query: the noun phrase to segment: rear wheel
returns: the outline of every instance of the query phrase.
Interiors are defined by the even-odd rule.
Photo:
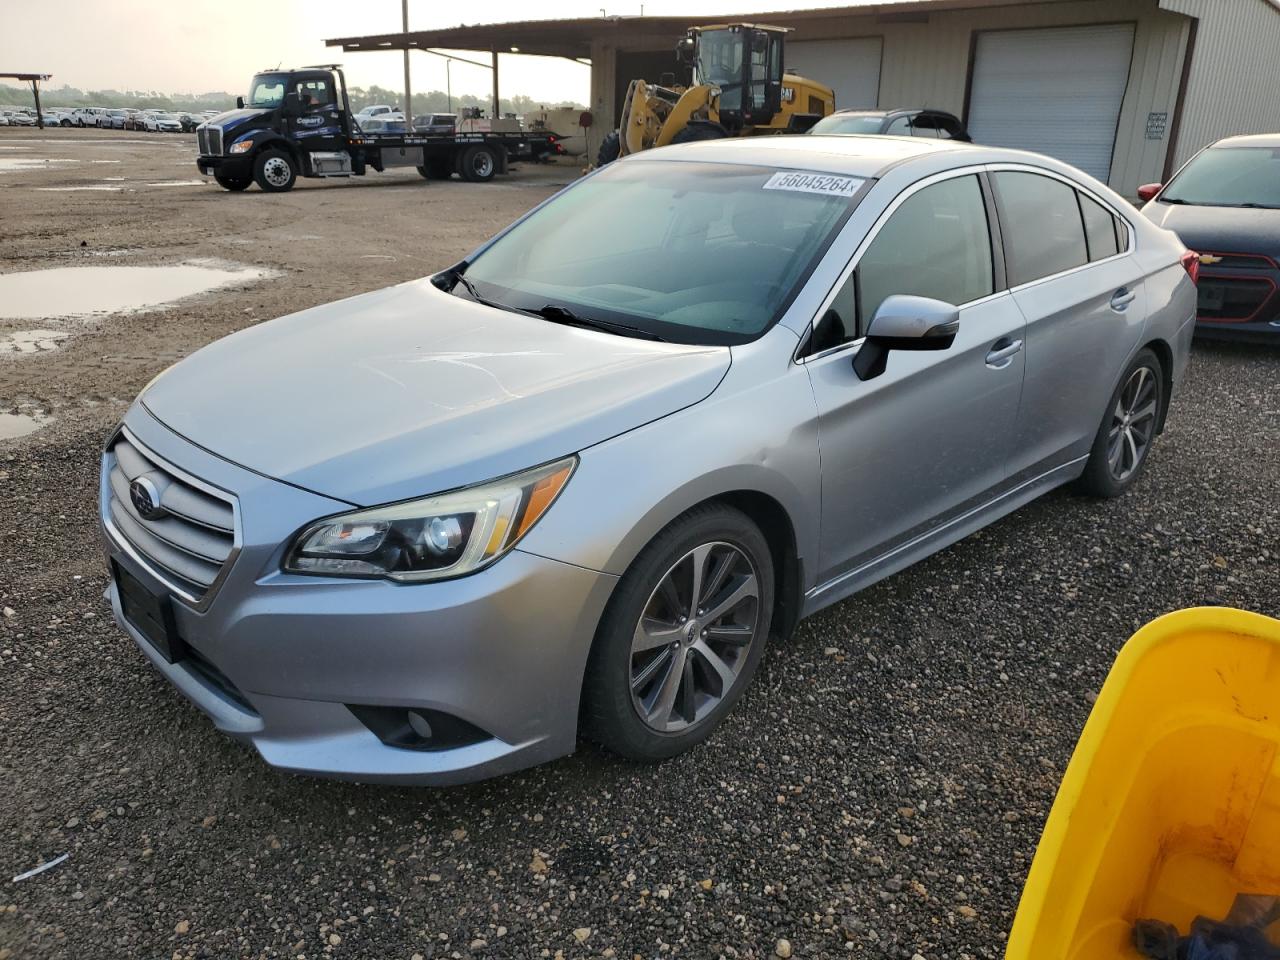
[[[417,167],[419,173],[424,179],[446,180],[451,178],[453,171],[452,165],[447,157],[433,157],[425,165]]]
[[[1158,426],[1164,400],[1163,374],[1160,360],[1152,350],[1144,349],[1138,353],[1122,377],[1110,401],[1079,484],[1083,491],[1094,496],[1110,498],[1119,496],[1137,481],[1146,463]]]
[[[496,153],[489,147],[481,145],[475,145],[467,148],[459,155],[457,168],[460,176],[465,180],[471,182],[485,182],[491,180],[497,172],[498,160]]]
[[[617,129],[606,134],[599,149],[597,159],[597,166],[603,166],[617,159],[620,155],[620,136]]]
[[[775,577],[768,545],[757,526],[740,511],[723,505],[708,505],[691,510],[670,524],[642,551],[620,581],[602,621],[590,657],[583,690],[584,721],[590,735],[621,756],[653,762],[681,753],[707,738],[741,695],[761,659],[771,624]]]
[[[215,173],[214,178],[217,183],[225,189],[229,191],[237,192],[245,190],[252,182],[252,178],[244,177],[245,178],[231,177],[219,173]]]
[[[284,192],[290,190],[295,182],[297,172],[292,159],[287,153],[276,149],[267,149],[259,155],[254,166],[254,179],[261,189],[267,192]]]

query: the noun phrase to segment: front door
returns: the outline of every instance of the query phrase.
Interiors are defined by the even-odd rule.
[[[820,585],[846,575],[993,496],[1005,482],[1024,374],[1024,317],[1003,285],[1003,269],[994,260],[987,201],[979,175],[971,173],[919,184],[899,198],[826,310],[814,333],[813,355],[806,362],[817,401],[822,475],[821,549],[817,572]],[[868,323],[883,299],[894,294],[916,294],[959,305],[961,326],[951,349],[934,352],[892,351],[884,375],[859,381],[851,362]]]
[[[300,109],[297,115],[286,117],[290,136],[305,152],[338,150],[345,146],[345,137],[342,125],[337,92],[334,88],[332,76],[326,73],[296,75],[291,79],[290,91],[298,94]]]

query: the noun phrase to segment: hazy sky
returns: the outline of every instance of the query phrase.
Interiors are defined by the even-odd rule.
[[[324,46],[324,39],[399,31],[401,24],[400,0],[214,0],[210,2],[175,2],[171,0],[0,0],[0,70],[53,73],[52,88],[65,83],[83,89],[155,90],[163,93],[242,92],[253,72],[268,67],[343,61],[350,86],[374,84],[402,89],[402,62],[400,52],[343,53]],[[599,16],[602,1],[609,15],[637,15],[642,9],[636,0],[615,7],[602,0],[545,0],[537,5],[515,0],[474,0],[470,3],[409,0],[410,29],[448,28],[461,22],[478,23],[550,18]],[[524,93],[539,101],[588,100],[589,68],[563,59],[504,55],[499,68],[503,96]],[[444,60],[416,51],[411,58],[414,90],[445,89]],[[451,68],[453,92],[484,94],[490,90],[489,71],[455,62]],[[698,15],[752,10],[751,0],[695,0]],[[645,14],[681,14],[694,5],[680,0],[645,0]],[[761,3],[759,9],[833,6],[843,0]]]

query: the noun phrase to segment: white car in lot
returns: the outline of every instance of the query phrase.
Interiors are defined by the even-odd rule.
[[[151,132],[182,132],[182,122],[175,116],[163,113],[148,114],[144,120],[144,129]]]
[[[80,127],[99,127],[104,126],[104,120],[107,116],[108,112],[106,108],[96,107],[81,107],[73,110],[70,116],[74,125]]]
[[[0,112],[7,120],[8,125],[15,126],[35,126],[35,118],[27,114],[19,111],[11,110],[5,110]]]

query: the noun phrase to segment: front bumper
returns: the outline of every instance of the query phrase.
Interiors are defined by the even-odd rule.
[[[1258,254],[1215,253],[1216,262],[1201,268],[1199,291],[1199,307],[1196,330],[1197,336],[1220,339],[1238,339],[1276,342],[1280,337],[1280,266],[1270,257]]]
[[[242,155],[234,156],[198,156],[197,161],[197,167],[202,175],[212,175],[219,174],[226,178],[239,179],[250,178],[253,173],[253,164],[249,157]]]
[[[157,668],[221,730],[251,743],[269,764],[290,771],[356,780],[433,784],[466,782],[514,770],[572,752],[576,741],[579,692],[591,642],[615,577],[516,550],[479,574],[450,581],[410,585],[289,575],[279,571],[279,556],[293,533],[312,520],[348,506],[259,476],[210,455],[169,431],[136,405],[125,420],[134,437],[154,454],[239,497],[241,548],[215,593],[199,606],[173,601],[175,631],[199,654],[170,664],[122,614],[116,585],[106,591],[116,620]],[[463,720],[484,732],[483,739],[450,749],[426,750],[388,745],[358,719],[347,705],[432,709]],[[155,592],[165,592],[165,583],[103,526],[109,556]]]

